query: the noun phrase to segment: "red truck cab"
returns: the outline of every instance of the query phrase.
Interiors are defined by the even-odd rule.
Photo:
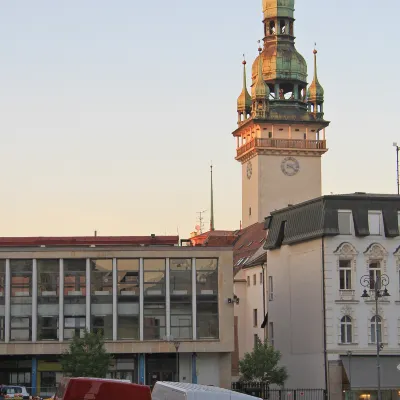
[[[149,387],[118,380],[91,378],[63,378],[61,381],[56,393],[54,400],[109,400],[121,398],[121,399],[138,400],[151,400],[151,391]]]

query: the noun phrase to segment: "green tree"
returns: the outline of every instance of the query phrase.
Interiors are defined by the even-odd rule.
[[[68,350],[64,352],[61,358],[61,363],[62,369],[65,375],[75,377],[84,377],[105,378],[112,360],[112,356],[108,353],[106,351],[101,333],[96,333],[85,331],[84,335],[82,338],[76,335],[71,342]]]
[[[281,358],[281,353],[273,348],[265,339],[264,344],[258,339],[252,352],[244,355],[243,359],[239,361],[239,368],[241,376],[239,380],[243,381],[264,382],[268,384],[276,384],[280,386],[283,386],[288,377],[287,369],[278,365]]]

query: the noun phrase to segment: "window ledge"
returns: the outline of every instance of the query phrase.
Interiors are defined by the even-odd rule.
[[[390,300],[385,300],[379,299],[379,304],[390,304]],[[365,300],[363,301],[367,304],[375,304],[375,300],[374,299],[370,299],[369,300]]]
[[[358,342],[353,342],[351,343],[338,343],[339,346],[347,347],[352,346],[358,346]]]
[[[357,304],[361,302],[358,300],[351,299],[347,300],[345,299],[341,299],[339,300],[335,300],[335,303],[338,304],[345,304],[343,303],[350,304]]]
[[[376,343],[368,343],[368,346],[371,347],[373,346],[376,347]],[[388,343],[387,342],[383,342],[382,344],[381,342],[381,345],[386,346],[388,346]]]

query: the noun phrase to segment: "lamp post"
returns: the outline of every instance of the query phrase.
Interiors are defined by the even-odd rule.
[[[351,379],[352,367],[351,363],[352,351],[347,351],[347,355],[349,359],[349,378],[350,394],[350,399],[352,400],[353,398],[352,392]]]
[[[382,400],[381,393],[380,355],[380,352],[383,347],[380,338],[382,330],[379,329],[379,323],[380,319],[378,307],[378,299],[390,296],[387,287],[389,283],[389,277],[384,274],[382,275],[377,275],[374,277],[369,275],[365,275],[361,278],[360,282],[363,287],[371,289],[373,292],[375,303],[375,330],[376,348],[377,352],[376,356],[377,360],[377,374],[378,396],[378,400]],[[361,297],[364,298],[369,298],[370,295],[365,288]]]
[[[396,163],[397,181],[397,194],[400,195],[400,185],[399,168],[399,151],[400,147],[396,142],[392,144],[396,149]]]
[[[176,350],[176,382],[179,382],[179,352],[180,342],[176,340],[174,340],[174,346]]]

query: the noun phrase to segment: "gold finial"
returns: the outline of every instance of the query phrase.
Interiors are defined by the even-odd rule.
[[[315,56],[318,52],[316,48],[317,45],[315,41],[314,45],[314,49],[313,52]]]
[[[245,54],[243,54],[243,60],[242,64],[245,65],[247,64],[245,57]]]

